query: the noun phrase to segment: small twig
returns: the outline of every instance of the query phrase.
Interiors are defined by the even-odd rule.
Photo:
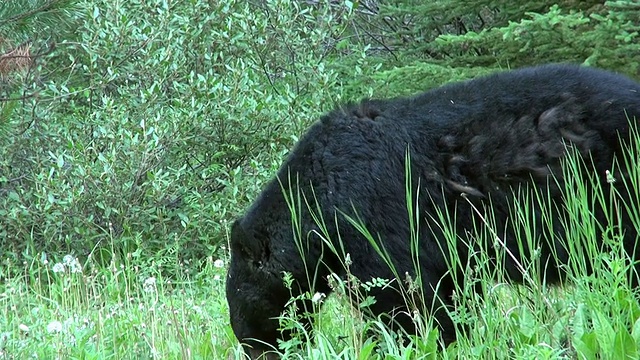
[[[27,176],[28,175],[24,174],[19,176],[18,177],[6,180],[6,183],[11,183],[16,182],[23,179],[27,177]]]

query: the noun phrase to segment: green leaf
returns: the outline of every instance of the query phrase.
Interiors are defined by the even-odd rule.
[[[632,333],[631,334],[635,341],[637,346],[640,346],[640,318],[638,318],[635,322],[632,329]]]
[[[577,358],[583,358],[586,360],[595,360],[599,358],[598,353],[598,339],[596,334],[592,332],[588,333],[584,333],[581,337],[574,338],[573,342],[573,346],[577,352],[578,355],[581,355]]]
[[[617,332],[613,346],[613,359],[638,359],[638,353],[636,344],[633,338],[626,329],[622,328]]]
[[[19,202],[20,200],[20,198],[18,194],[14,191],[10,191],[8,194],[9,199],[13,200],[14,201]]]
[[[598,334],[598,338],[601,348],[609,350],[614,344],[616,334],[613,328],[611,323],[611,319],[601,312],[594,310],[592,312],[593,316],[592,320],[595,334]]]
[[[587,331],[588,308],[582,303],[578,304],[578,305],[574,315],[573,322],[573,330],[576,338],[581,338]]]
[[[372,341],[368,343],[367,343],[361,348],[360,353],[358,357],[359,360],[367,360],[369,359],[371,354],[375,348],[378,342]]]

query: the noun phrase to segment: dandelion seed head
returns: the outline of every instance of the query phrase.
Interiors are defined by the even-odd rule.
[[[63,257],[63,264],[67,265],[67,266],[71,265],[74,261],[75,260],[73,256],[69,254],[68,254]]]
[[[72,255],[68,254],[63,257],[62,264],[67,267],[71,273],[77,273],[82,272],[82,267],[78,259]]]
[[[62,323],[60,321],[56,321],[54,320],[47,325],[47,332],[50,333],[58,333],[62,331],[63,327]]]
[[[214,261],[214,267],[219,268],[223,268],[224,266],[224,261],[220,259],[218,259]]]
[[[149,293],[151,292],[155,292],[156,288],[156,278],[154,277],[150,277],[146,279],[143,284],[143,289],[144,291]]]
[[[54,273],[58,273],[65,272],[65,266],[61,263],[55,263],[52,268],[52,270]]]

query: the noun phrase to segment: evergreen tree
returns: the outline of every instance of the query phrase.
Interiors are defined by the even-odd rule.
[[[547,12],[541,13],[530,12],[518,21],[512,21],[505,26],[484,29],[480,32],[472,32],[462,35],[442,35],[428,45],[431,53],[447,54],[439,59],[455,66],[485,66],[518,67],[549,62],[567,62],[584,63],[637,75],[640,56],[638,38],[640,2],[623,0],[606,2],[603,6],[595,6],[587,10],[566,10],[557,5],[552,6]]]
[[[0,124],[4,123],[8,118],[12,108],[11,100],[30,98],[34,93],[25,93],[24,88],[30,88],[27,84],[35,79],[34,65],[38,64],[39,60],[53,51],[57,37],[67,32],[78,9],[75,4],[77,0],[12,0],[3,2],[0,6]]]
[[[366,7],[375,11],[362,12],[354,27],[360,41],[378,44],[368,51],[378,69],[347,87],[347,91],[357,93],[359,87],[369,86],[377,97],[415,93],[446,82],[477,76],[498,68],[507,69],[552,62],[570,62],[596,66],[636,76],[640,75],[640,2],[636,0],[598,1],[536,1],[514,2],[487,0],[468,2],[447,0],[427,2],[413,0],[392,2],[375,6],[368,3]]]

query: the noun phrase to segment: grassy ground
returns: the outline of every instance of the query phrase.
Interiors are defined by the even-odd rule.
[[[80,267],[71,256],[61,259],[47,259],[43,257],[36,261],[17,263],[3,262],[3,273],[12,273],[0,287],[0,359],[231,359],[242,358],[229,325],[224,290],[225,260],[207,259],[204,269],[195,275],[185,271],[176,279],[162,278],[160,264],[152,263],[145,266],[132,256],[113,262],[107,270],[94,267],[90,258]],[[491,284],[485,300],[462,296],[461,307],[456,314],[460,322],[471,325],[469,335],[446,350],[437,345],[435,331],[401,344],[377,321],[363,322],[358,311],[346,305],[349,299],[341,292],[329,300],[316,322],[318,329],[315,342],[307,342],[304,337],[282,345],[286,349],[303,342],[301,349],[288,349],[285,358],[304,359],[437,359],[458,358],[605,359],[638,358],[640,343],[640,306],[631,292],[611,273],[601,274],[603,278],[589,277],[565,289],[514,287],[499,283]],[[369,339],[363,335],[365,327],[377,334]]]
[[[113,261],[108,268],[96,268],[90,258],[80,265],[72,255],[59,259],[48,259],[44,254],[40,259],[16,263],[4,260],[2,264],[4,274],[11,274],[0,286],[0,359],[188,359],[233,357],[235,343],[228,323],[224,287],[225,261],[208,258],[203,271],[191,275],[183,263],[184,271],[172,279],[162,277],[162,264],[154,262],[143,262],[131,256]]]

